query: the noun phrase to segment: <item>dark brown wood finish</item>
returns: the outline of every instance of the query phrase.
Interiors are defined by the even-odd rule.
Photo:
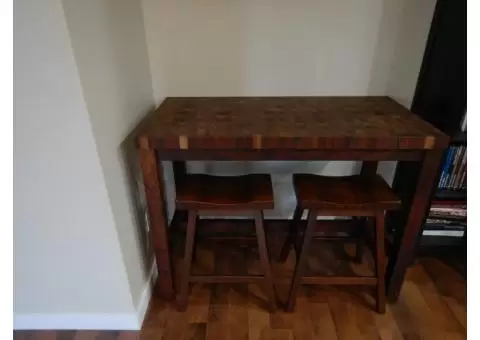
[[[192,209],[235,210],[240,206],[241,210],[254,210],[271,209],[274,207],[272,186],[269,175],[259,174],[253,174],[241,176],[214,176],[202,174],[190,174],[185,177],[180,185],[176,185],[176,205],[177,209],[184,210]]]
[[[371,177],[366,177],[361,175],[343,176],[334,177],[309,174],[293,174],[293,183],[297,199],[297,204],[304,209],[322,209],[322,214],[325,215],[324,211],[338,209],[342,212],[346,210],[365,210],[388,210],[400,208],[401,201],[393,194],[391,189],[382,177],[378,175]],[[352,216],[360,216],[353,213]]]
[[[178,303],[180,311],[185,311],[187,306],[188,296],[189,284],[191,280],[191,266],[193,254],[195,244],[195,233],[197,217],[197,214],[195,210],[188,210],[188,217],[187,230],[184,255],[183,272],[181,283],[180,290],[178,297]]]
[[[420,150],[341,150],[320,149],[312,150],[296,150],[279,148],[279,149],[248,150],[240,149],[236,150],[208,149],[173,150],[161,149],[157,151],[160,158],[166,160],[202,160],[227,161],[231,160],[248,161],[273,160],[285,161],[294,160],[333,160],[363,160],[370,161],[374,160],[381,161],[391,161],[395,160],[408,161],[418,161],[423,159],[424,152]]]
[[[429,154],[445,148],[449,141],[448,137],[388,97],[245,97],[241,98],[167,98],[158,109],[140,123],[137,136],[144,154],[152,153],[155,148],[159,157],[153,166],[159,167],[159,160],[185,161],[190,160],[362,160],[366,161],[395,160],[419,161]],[[152,225],[154,244],[168,244],[166,239],[154,240],[168,236],[166,230],[167,224],[163,216],[163,185],[152,175],[147,162],[143,171],[145,179]],[[420,221],[415,218],[404,218],[410,224],[406,227],[415,235],[397,241],[396,251],[402,254],[388,263],[387,280],[390,296],[398,296],[406,266],[402,258],[410,249],[420,228]],[[170,261],[170,252],[155,246],[160,275],[159,289],[163,295],[171,296],[172,278],[171,268],[165,268]],[[439,167],[440,160],[432,159],[428,168]],[[155,169],[155,174],[161,174],[161,169]],[[148,194],[149,190],[156,190],[156,194]]]
[[[376,246],[374,247],[375,251],[375,265],[377,280],[376,304],[378,313],[385,313],[385,253],[384,249],[385,241],[385,231],[384,220],[385,222],[384,212],[377,212],[375,218],[375,238]]]
[[[298,290],[302,281],[302,277],[304,276],[308,255],[313,237],[313,233],[316,219],[317,215],[315,210],[310,210],[308,214],[307,225],[302,239],[301,244],[297,253],[298,257],[293,276],[288,298],[285,309],[288,312],[292,312],[294,308],[296,300]]]
[[[183,150],[200,149],[222,149],[226,150],[245,149],[291,149],[300,150],[325,149],[350,150],[431,149],[446,146],[443,134],[388,97],[219,97],[199,97],[195,98],[167,98],[150,118],[149,122],[141,132],[145,136],[160,149],[179,149]]]
[[[405,207],[409,211],[407,217],[403,234],[395,239],[392,255],[388,262],[386,276],[387,276],[388,298],[392,301],[396,301],[398,297],[406,270],[406,269],[412,258],[417,241],[419,232],[425,218],[434,186],[437,182],[437,178],[438,168],[443,155],[443,150],[437,150],[427,153],[422,165],[415,193],[409,206]]]
[[[255,225],[256,233],[261,265],[264,276],[264,284],[269,303],[269,308],[271,312],[274,312],[276,308],[276,301],[275,292],[270,264],[269,259],[269,255],[265,233],[264,226],[264,217],[262,211],[255,213]]]

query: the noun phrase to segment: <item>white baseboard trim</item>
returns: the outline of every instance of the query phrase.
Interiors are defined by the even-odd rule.
[[[128,313],[110,314],[102,313],[96,314],[14,314],[14,329],[19,330],[47,330],[45,329],[65,330],[139,330],[141,326],[138,322],[137,316],[133,313]]]
[[[153,292],[153,288],[158,275],[156,264],[154,262],[151,269],[146,283],[136,308],[137,313],[120,313],[116,314],[100,313],[86,314],[82,313],[66,314],[14,314],[14,325],[13,329],[20,330],[121,330],[140,330]]]
[[[142,325],[145,317],[154,289],[155,283],[157,279],[158,275],[157,267],[155,261],[153,261],[152,267],[151,267],[145,287],[141,295],[138,303],[136,308],[139,326],[140,328]]]

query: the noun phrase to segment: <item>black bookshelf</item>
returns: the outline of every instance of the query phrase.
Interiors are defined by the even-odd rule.
[[[451,137],[451,146],[467,145],[467,132],[461,130],[463,120],[466,110],[466,0],[437,0],[436,6],[422,63],[411,108],[412,112],[418,115]],[[420,165],[414,162],[398,162],[393,185],[394,190],[399,194],[405,206],[409,206],[413,197],[415,188],[420,174]],[[437,247],[446,251],[452,247],[460,247],[465,246],[466,231],[464,237],[432,236],[420,237],[417,242],[418,246],[417,253],[423,253],[419,249]],[[436,189],[431,195],[431,202],[447,201],[466,202],[467,198],[467,190]],[[387,221],[388,232],[394,237],[401,237],[405,223],[402,216],[393,214]],[[439,182],[442,169],[436,174],[432,174]],[[425,214],[427,216],[430,208],[430,204]]]

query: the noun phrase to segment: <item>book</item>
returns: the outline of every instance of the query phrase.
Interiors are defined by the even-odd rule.
[[[458,221],[445,219],[431,218],[427,218],[425,222],[425,226],[433,227],[434,226],[453,226],[466,227],[466,221]]]
[[[449,150],[449,156],[448,161],[446,165],[445,175],[444,180],[442,186],[443,188],[447,188],[447,185],[451,175],[453,160],[455,153],[458,147],[456,146],[451,146]]]
[[[462,190],[466,190],[467,180],[467,173],[466,168],[463,174],[462,173],[461,188]]]
[[[464,155],[464,157],[462,161],[462,173],[461,177],[460,184],[459,188],[465,190],[466,188],[467,167],[467,152],[465,152]]]
[[[466,222],[462,222],[452,221],[440,219],[430,219],[429,217],[423,227],[422,235],[435,236],[439,236],[462,237],[466,230]]]
[[[463,237],[465,232],[464,230],[440,230],[437,229],[433,230],[424,230],[422,233],[423,236],[437,236],[456,237]]]
[[[453,164],[452,174],[448,184],[447,186],[449,190],[454,188],[454,184],[458,176],[459,166],[460,168],[461,162],[461,156],[462,158],[464,152],[465,146],[464,147],[463,145],[458,148],[457,148],[454,159]]]
[[[456,189],[460,189],[461,180],[463,173],[465,169],[466,163],[466,159],[467,149],[464,145],[462,156],[460,160],[459,159],[459,164],[457,176],[455,180],[453,188]]]
[[[453,152],[453,148],[451,147],[450,147],[447,152],[441,167],[442,168],[441,173],[440,180],[438,186],[439,188],[443,188],[446,186],[444,186],[446,178],[448,166],[449,163]]]

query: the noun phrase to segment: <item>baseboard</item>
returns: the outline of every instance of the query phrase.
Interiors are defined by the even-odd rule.
[[[83,314],[14,314],[14,322],[13,329],[20,330],[50,330],[52,329],[59,330],[139,330],[140,328],[137,317],[134,313],[127,313],[109,314],[103,313]]]
[[[153,261],[145,287],[142,293],[136,308],[137,313],[138,323],[140,327],[143,323],[154,289],[156,280],[158,276],[158,273],[155,261]]]
[[[158,275],[156,266],[154,262],[150,271],[147,282],[143,291],[136,309],[137,313],[123,313],[113,314],[101,313],[85,314],[81,313],[67,314],[14,314],[14,322],[13,329],[20,330],[73,330],[140,330],[153,292],[154,284]]]

